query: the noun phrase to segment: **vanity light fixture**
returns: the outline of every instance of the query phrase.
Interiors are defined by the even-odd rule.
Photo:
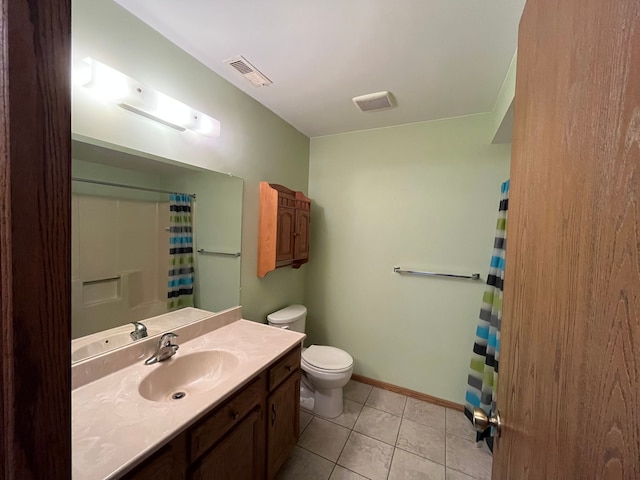
[[[120,107],[180,131],[191,130],[209,137],[218,137],[220,133],[220,122],[205,114],[116,70],[91,58],[85,58],[74,72],[74,80],[79,84],[90,89],[100,96],[116,103]]]

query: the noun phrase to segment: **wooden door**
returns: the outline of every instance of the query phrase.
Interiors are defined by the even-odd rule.
[[[260,480],[264,478],[264,435],[263,406],[258,406],[244,419],[235,427],[206,455],[198,463],[189,477],[192,480]]]
[[[285,265],[290,264],[294,257],[294,240],[295,218],[295,208],[278,207],[277,214],[277,230],[276,253],[276,266]]]
[[[140,465],[130,472],[123,476],[123,480],[181,480],[185,478],[185,471],[188,465],[186,461],[187,447],[186,434],[183,433],[175,439],[163,447]]]
[[[577,480],[640,479],[640,2],[636,0],[528,0],[520,25],[514,132],[498,400],[504,427],[502,436],[496,443],[493,478],[503,480],[550,479]]]
[[[297,442],[299,433],[300,375],[299,371],[294,373],[270,394],[267,407],[267,478],[272,479],[287,459]]]
[[[71,477],[70,352],[70,167],[71,163],[70,102],[71,4],[70,0],[51,0],[44,2],[0,0],[0,332],[0,476],[3,480],[26,479],[67,479]]]
[[[309,259],[309,237],[310,215],[309,210],[300,209],[296,209],[295,214],[295,226],[294,255],[294,259],[297,263],[298,267]]]

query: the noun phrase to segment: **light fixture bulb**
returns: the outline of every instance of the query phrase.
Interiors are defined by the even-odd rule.
[[[108,66],[89,58],[85,60],[89,63],[91,74],[89,82],[84,85],[92,90],[97,94],[109,100],[116,101],[126,96],[128,93],[127,77],[120,72]]]
[[[220,122],[205,115],[202,115],[199,126],[195,131],[209,137],[220,136]]]
[[[75,61],[72,70],[72,82],[73,84],[85,87],[88,85],[91,80],[92,74],[92,69],[90,64],[86,60],[80,61]]]
[[[181,131],[189,129],[209,137],[215,137],[220,135],[220,122],[213,118],[165,94],[143,84],[108,66],[91,58],[86,58],[80,68],[74,68],[73,76],[74,82],[90,89],[99,96],[115,102],[122,108]]]
[[[186,126],[190,121],[192,111],[190,107],[162,93],[158,92],[157,97],[157,102],[155,111],[149,112],[169,122]]]

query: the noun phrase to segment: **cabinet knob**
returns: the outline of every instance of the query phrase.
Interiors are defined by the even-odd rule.
[[[292,368],[290,365],[288,365],[284,368],[286,368],[287,372],[291,372]]]
[[[239,412],[235,411],[232,414],[233,421],[234,420],[238,420],[239,416],[240,416]]]

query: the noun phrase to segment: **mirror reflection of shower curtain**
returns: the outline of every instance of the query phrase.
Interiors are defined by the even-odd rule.
[[[500,201],[493,252],[478,322],[469,373],[465,402],[465,415],[472,421],[474,408],[482,408],[489,416],[495,409],[496,391],[498,379],[503,290],[506,244],[506,230],[510,181],[508,180],[502,184]],[[493,441],[488,428],[485,432],[477,434],[477,441],[486,440],[489,447],[493,451]]]
[[[191,196],[184,194],[171,194],[169,203],[170,209],[170,262],[168,280],[168,291],[167,306],[169,311],[185,307],[194,306],[194,297],[193,293],[194,279],[193,234],[191,206]]]

